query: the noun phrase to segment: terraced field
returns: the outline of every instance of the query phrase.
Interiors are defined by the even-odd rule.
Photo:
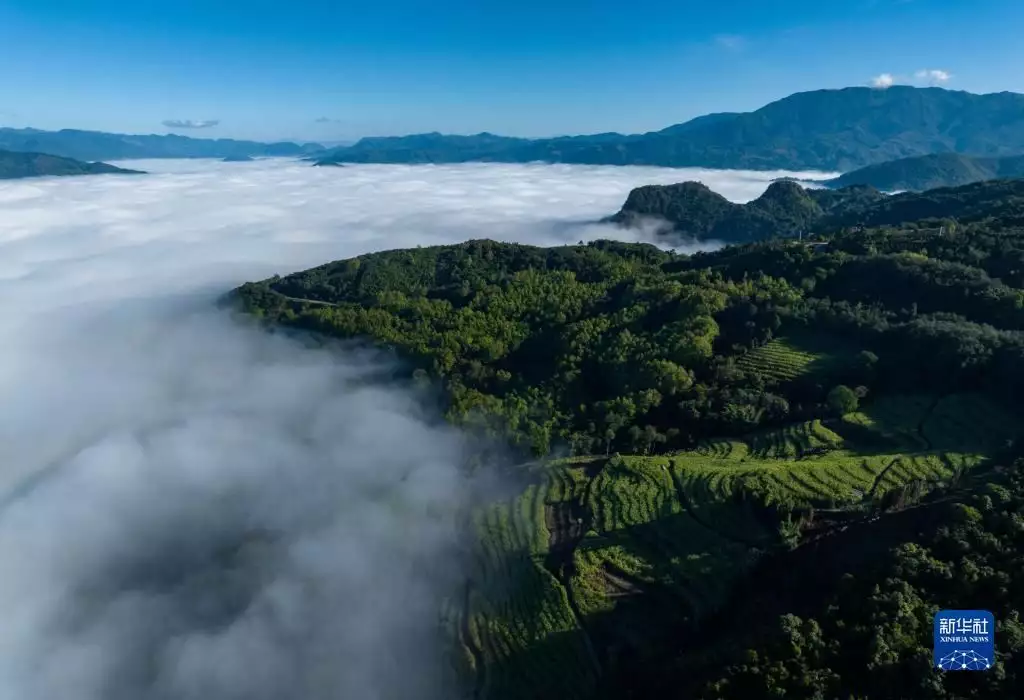
[[[696,450],[671,456],[673,473],[696,506],[713,512],[722,501],[747,498],[764,504],[828,507],[855,505],[912,481],[937,482],[951,478],[958,469],[967,469],[981,462],[985,454],[999,447],[1016,430],[1017,420],[981,396],[956,395],[942,399],[920,396],[884,398],[871,404],[865,411],[849,415],[827,426],[815,420],[739,439],[708,442]],[[753,529],[742,525],[722,525],[723,531],[744,539],[752,539]],[[731,519],[733,509],[725,510]]]
[[[737,364],[744,371],[758,374],[772,381],[782,383],[807,375],[814,374],[827,375],[840,366],[850,361],[853,354],[850,349],[811,335],[803,335],[794,337],[776,338],[764,345],[749,351],[738,359]]]
[[[562,697],[587,697],[596,682],[596,669],[588,642],[571,607],[567,591],[544,563],[549,549],[550,532],[544,519],[550,502],[558,502],[561,496],[572,496],[572,481],[563,469],[555,468],[537,483],[529,486],[519,498],[492,506],[479,513],[476,524],[480,545],[467,596],[462,642],[466,665],[475,672],[478,696],[499,698],[534,691],[538,698],[554,693]]]
[[[781,544],[777,523],[767,506],[838,508],[871,504],[888,491],[915,482],[923,489],[975,465],[1017,433],[1019,421],[979,395],[956,395],[943,398],[920,396],[882,398],[841,420],[804,422],[735,439],[707,441],[694,450],[659,456],[580,457],[548,463],[536,471],[534,482],[517,498],[482,509],[476,522],[481,544],[460,627],[462,667],[474,674],[477,698],[523,697],[524,686],[531,697],[583,698],[624,653],[634,654],[659,643],[649,630],[685,628],[721,605],[733,581],[765,551]]]

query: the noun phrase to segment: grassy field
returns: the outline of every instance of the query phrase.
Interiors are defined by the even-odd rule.
[[[913,396],[882,398],[839,420],[806,422],[728,440],[707,441],[693,450],[658,456],[580,457],[548,463],[535,471],[534,482],[515,499],[493,504],[478,513],[476,524],[480,544],[460,634],[464,668],[474,676],[479,697],[586,697],[623,652],[634,654],[659,643],[650,629],[684,629],[722,604],[732,583],[764,552],[782,543],[769,506],[831,508],[869,505],[890,490],[918,481],[924,489],[978,464],[1018,431],[1016,418],[978,395],[944,397]]]

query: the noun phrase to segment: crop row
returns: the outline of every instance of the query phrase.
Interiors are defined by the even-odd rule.
[[[585,697],[592,691],[596,676],[584,636],[577,623],[564,588],[542,563],[547,549],[548,532],[544,519],[544,508],[550,490],[565,489],[570,472],[552,472],[550,477],[527,487],[518,498],[492,505],[479,513],[476,520],[479,539],[476,573],[473,580],[468,627],[474,645],[480,652],[483,667],[475,670],[484,677],[484,698],[522,697],[524,692],[538,696],[554,693],[568,698]]]
[[[840,436],[821,424],[820,419],[787,426],[781,429],[763,432],[754,436],[749,440],[751,457],[762,459],[795,459],[812,452],[836,449],[842,446],[843,440]]]
[[[598,562],[606,562],[650,584],[665,587],[689,602],[696,612],[717,606],[730,581],[748,564],[749,547],[733,541],[698,521],[685,508],[679,497],[671,472],[671,461],[666,458],[633,457],[612,459],[592,485],[590,496],[596,531],[581,543],[578,552],[585,558],[577,563],[594,572]]]
[[[520,573],[516,580],[515,595],[496,605],[493,597],[483,593],[471,597],[470,633],[483,658],[484,698],[523,697],[546,697],[554,694],[570,698],[588,698],[595,681],[595,670],[583,632],[579,629],[570,607],[565,589],[537,562],[529,558],[519,559]]]
[[[818,355],[800,350],[784,339],[775,339],[763,346],[751,350],[738,359],[737,364],[743,370],[756,373],[776,380],[783,381],[795,378],[807,370],[808,366],[819,359]]]

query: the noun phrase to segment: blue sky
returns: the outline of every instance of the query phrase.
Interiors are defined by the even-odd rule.
[[[707,112],[750,110],[798,90],[869,84],[873,77],[888,74],[897,82],[934,82],[974,92],[1024,91],[1024,44],[1018,37],[1024,22],[1024,3],[1016,0],[789,0],[780,3],[761,0],[517,0],[362,0],[358,2],[297,0],[0,0],[0,124],[51,129],[68,127],[139,133],[174,132],[206,137],[334,139],[435,130],[454,133],[492,132],[528,136],[609,131],[636,132],[658,129]],[[207,128],[166,127],[163,122],[204,122],[219,122]],[[943,71],[928,77],[914,77],[920,71]]]

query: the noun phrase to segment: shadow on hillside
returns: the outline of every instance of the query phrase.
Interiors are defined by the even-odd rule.
[[[686,513],[677,513],[600,535],[587,535],[577,544],[577,553],[601,555],[617,548],[643,561],[643,576],[626,572],[609,556],[587,574],[591,584],[603,588],[608,609],[582,614],[579,621],[601,672],[591,694],[585,695],[563,685],[538,687],[534,676],[542,671],[529,672],[525,668],[559,666],[566,676],[579,677],[585,670],[577,667],[586,661],[568,647],[575,643],[571,633],[555,633],[507,658],[500,678],[515,676],[522,680],[516,687],[516,697],[559,698],[654,698],[647,679],[657,677],[658,670],[696,630],[700,616],[712,614],[745,570],[735,562],[735,546],[730,553],[715,545],[724,541],[712,533],[708,533]],[[560,580],[576,580],[575,559],[566,559]],[[580,609],[582,592],[571,587],[566,588]],[[531,684],[525,692],[522,683]]]

